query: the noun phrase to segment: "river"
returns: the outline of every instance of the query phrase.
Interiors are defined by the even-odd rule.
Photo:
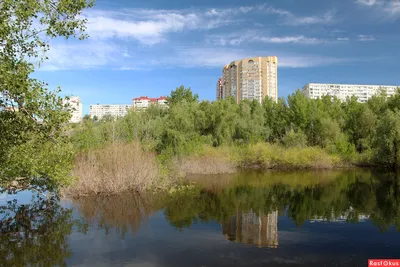
[[[177,267],[196,266],[200,267],[231,266],[368,266],[368,259],[400,258],[400,176],[370,171],[352,170],[348,171],[337,171],[244,173],[228,175],[190,177],[188,182],[167,194],[163,193],[148,195],[127,194],[106,197],[102,196],[73,200],[65,199],[55,202],[45,201],[27,192],[16,195],[0,195],[0,266],[7,266],[166,266]]]

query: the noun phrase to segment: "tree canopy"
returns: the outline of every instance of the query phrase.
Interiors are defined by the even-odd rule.
[[[59,37],[63,38],[78,37],[82,39],[87,37],[84,33],[86,20],[82,15],[82,10],[93,5],[92,0],[2,0],[0,4],[0,188],[6,189],[36,187],[47,189],[54,189],[59,185],[67,182],[70,174],[72,152],[64,135],[63,124],[69,121],[70,115],[66,110],[62,98],[58,96],[59,90],[51,90],[47,88],[47,84],[31,77],[35,67],[46,59],[46,53],[50,48],[50,39]]]

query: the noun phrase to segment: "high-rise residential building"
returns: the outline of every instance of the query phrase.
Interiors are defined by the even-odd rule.
[[[162,96],[158,98],[150,98],[147,96],[140,96],[142,97],[134,98],[133,101],[133,106],[134,110],[140,110],[147,109],[150,105],[155,104],[156,104],[162,107],[166,107],[168,106],[167,97],[163,96]]]
[[[356,96],[358,99],[358,101],[363,103],[367,101],[381,90],[385,90],[388,97],[389,97],[396,93],[398,86],[380,85],[367,85],[345,84],[331,84],[313,83],[309,83],[303,87],[303,93],[308,97],[312,99],[316,99],[321,97],[327,95],[334,97],[335,96],[342,101],[345,101],[347,97]]]
[[[278,97],[278,75],[277,70],[278,64],[278,60],[276,56],[268,56],[266,57],[260,57],[248,58],[232,62],[224,67],[221,79],[222,85],[222,89],[217,86],[217,90],[221,90],[222,94],[217,91],[217,97],[225,99],[229,97],[234,97],[238,103],[245,99],[263,101],[265,97],[269,97],[276,101]]]
[[[272,211],[266,215],[261,210],[257,213],[252,210],[244,212],[237,208],[236,215],[222,222],[222,229],[223,233],[230,241],[248,244],[253,244],[261,247],[278,248],[278,210]]]
[[[72,96],[68,99],[63,100],[63,104],[67,104],[69,105],[68,110],[71,112],[72,116],[69,122],[72,123],[78,123],[82,121],[82,104],[79,96]]]
[[[123,104],[97,104],[95,105],[90,105],[90,109],[89,113],[91,118],[98,117],[96,118],[100,119],[107,115],[117,118],[120,117],[127,115],[129,109],[133,108],[132,107],[131,105]]]

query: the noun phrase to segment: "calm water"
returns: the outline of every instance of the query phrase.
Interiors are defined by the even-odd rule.
[[[10,202],[15,196],[0,195],[0,202],[3,206],[0,212],[0,266],[7,266],[183,266],[368,266],[367,258],[400,258],[400,204],[400,189],[398,179],[393,175],[356,171],[340,172],[252,173],[222,176],[192,177],[196,185],[175,192],[171,195],[139,196],[130,194],[113,197],[101,197],[53,203],[41,201],[37,198],[32,199],[29,193],[18,195],[18,202]]]

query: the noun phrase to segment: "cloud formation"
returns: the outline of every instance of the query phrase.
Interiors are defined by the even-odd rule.
[[[288,25],[294,26],[303,25],[327,24],[332,24],[336,22],[335,16],[336,12],[333,10],[327,12],[319,15],[309,16],[297,16],[291,12],[286,10],[273,8],[274,7],[270,7],[266,9],[267,12],[272,14],[276,14],[282,17],[283,19],[283,24]]]
[[[120,39],[134,39],[143,44],[152,45],[160,43],[166,40],[166,34],[171,33],[180,32],[186,30],[208,30],[228,25],[237,22],[231,18],[232,15],[245,14],[257,8],[255,7],[240,7],[238,8],[198,10],[166,10],[144,9],[128,9],[118,12],[96,11],[90,12],[86,12],[85,16],[88,20],[87,31],[92,38],[99,39],[122,38]]]
[[[375,39],[375,37],[371,35],[359,35],[357,36],[359,41],[374,41]]]
[[[328,41],[317,38],[307,37],[303,35],[283,36],[273,36],[267,35],[262,32],[253,30],[251,31],[246,31],[230,34],[216,35],[212,35],[207,37],[207,42],[214,45],[225,46],[237,46],[246,43],[248,44],[253,43],[259,43],[282,44],[293,44],[314,45],[318,44],[327,43]]]
[[[220,67],[234,60],[252,56],[275,55],[279,57],[280,67],[302,68],[344,63],[349,60],[333,57],[327,51],[323,57],[324,44],[334,45],[339,44],[343,46],[352,44],[347,36],[352,36],[352,40],[365,41],[372,41],[376,38],[371,35],[346,34],[340,27],[334,10],[320,13],[315,12],[308,16],[300,15],[288,10],[277,8],[264,4],[260,5],[225,8],[161,9],[130,9],[110,10],[92,9],[83,14],[88,20],[87,30],[90,36],[89,40],[78,42],[73,41],[65,42],[56,41],[48,53],[49,61],[42,66],[42,70],[88,69],[149,70],[156,68],[180,67]],[[390,5],[380,0],[358,0],[357,4],[370,8],[375,7],[384,8]],[[330,28],[331,24],[335,24],[336,33],[332,36]],[[312,46],[316,50],[307,51],[308,46]],[[318,50],[322,55],[313,54]],[[260,19],[267,17],[266,21]],[[270,27],[272,22],[275,27]]]
[[[392,19],[396,19],[400,18],[400,0],[357,0],[356,3],[360,5],[365,6],[369,8],[372,8],[377,11],[381,14],[385,16],[384,18]]]

